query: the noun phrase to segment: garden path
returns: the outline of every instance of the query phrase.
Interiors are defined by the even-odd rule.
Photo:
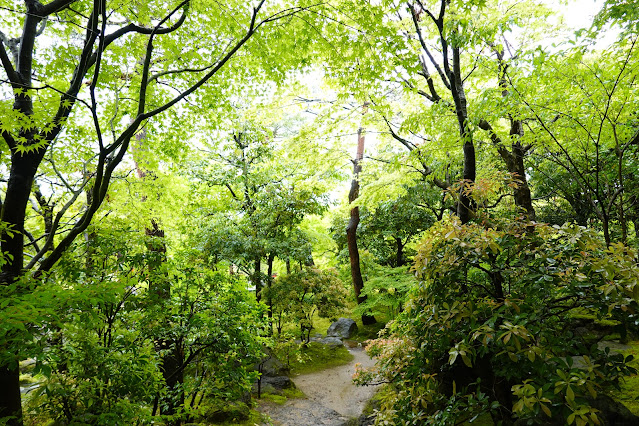
[[[360,387],[353,384],[352,377],[355,371],[355,365],[359,364],[363,367],[373,367],[374,362],[361,347],[349,348],[355,359],[348,364],[313,373],[296,376],[293,380],[297,386],[308,398],[289,399],[282,405],[264,401],[260,406],[259,410],[270,417],[274,426],[342,426],[351,418],[359,417],[367,401],[372,397],[376,390],[375,386]]]

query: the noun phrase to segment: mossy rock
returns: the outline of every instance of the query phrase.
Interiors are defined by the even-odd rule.
[[[224,403],[220,402],[213,405],[204,407],[200,414],[195,416],[194,420],[200,423],[204,422],[209,423],[240,422],[248,420],[250,416],[250,409],[245,403],[239,402],[234,402]]]

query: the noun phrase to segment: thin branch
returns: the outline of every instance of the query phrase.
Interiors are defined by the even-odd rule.
[[[444,73],[426,45],[421,29],[416,17],[415,13],[411,13],[412,20],[416,31],[418,36],[419,41],[422,48],[437,71],[445,86],[450,90],[451,85],[447,77],[448,77],[447,73]],[[437,26],[443,41],[443,34],[441,34],[441,30],[439,25],[439,21],[435,18],[429,10],[423,7],[420,1],[420,5],[433,20]],[[408,8],[412,10],[410,4],[408,4]],[[445,0],[442,0],[442,4],[443,4]]]

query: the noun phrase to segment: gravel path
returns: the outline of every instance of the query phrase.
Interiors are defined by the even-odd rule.
[[[355,371],[355,364],[360,364],[364,367],[371,367],[375,363],[368,356],[362,348],[353,348],[348,350],[354,355],[354,360],[348,364],[314,373],[296,376],[293,380],[299,389],[307,395],[307,399],[289,399],[285,404],[281,405],[263,401],[259,409],[262,413],[267,414],[272,420],[274,426],[317,426],[321,425],[338,426],[344,425],[350,417],[359,417],[366,403],[376,391],[375,387],[357,387],[352,382],[352,376]]]

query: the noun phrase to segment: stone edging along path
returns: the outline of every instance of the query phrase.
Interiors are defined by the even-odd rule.
[[[354,357],[351,363],[313,373],[296,376],[292,379],[296,385],[308,398],[298,399],[288,399],[285,404],[280,405],[266,401],[260,403],[259,411],[269,416],[274,426],[316,426],[320,425],[335,426],[342,426],[351,418],[360,416],[367,401],[372,397],[376,390],[374,386],[359,387],[352,383],[352,376],[355,371],[355,365],[360,364],[363,368],[374,366],[374,360],[370,359],[362,347],[349,349]]]

